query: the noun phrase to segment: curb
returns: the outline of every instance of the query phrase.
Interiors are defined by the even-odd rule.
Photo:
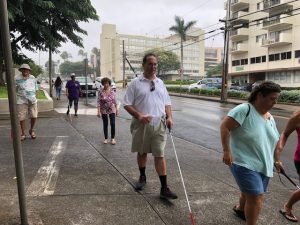
[[[43,112],[52,111],[54,108],[53,104],[53,100],[49,95],[44,89],[42,89],[47,99],[48,100],[38,100],[37,105],[38,103],[38,110],[39,112]],[[9,114],[9,104],[8,99],[0,99],[0,115],[2,114],[7,115],[5,114]]]

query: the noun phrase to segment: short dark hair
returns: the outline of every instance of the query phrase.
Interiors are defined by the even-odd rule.
[[[254,88],[251,93],[248,99],[248,102],[252,103],[256,100],[258,93],[261,93],[264,97],[271,93],[276,92],[276,93],[280,93],[281,91],[280,85],[277,84],[271,81],[264,81],[259,85]]]
[[[144,55],[143,60],[143,65],[147,62],[147,58],[151,56],[155,57],[157,60],[157,56],[153,53],[148,53]]]
[[[109,84],[110,85],[111,85],[111,81],[108,77],[104,77],[103,79],[102,77],[101,84],[104,85],[104,83],[108,82]]]

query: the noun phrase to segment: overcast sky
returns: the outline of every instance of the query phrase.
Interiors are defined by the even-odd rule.
[[[150,0],[91,0],[93,7],[96,9],[99,16],[99,21],[92,21],[80,24],[81,27],[88,32],[88,36],[83,36],[84,50],[89,53],[93,47],[101,48],[100,41],[101,26],[105,23],[116,24],[117,32],[121,34],[131,34],[151,36],[165,37],[172,34],[169,30],[170,26],[174,25],[174,19],[175,15],[183,17],[185,21],[197,21],[196,27],[205,28],[206,32],[217,28],[221,26],[218,20],[225,17],[224,4],[224,0]],[[78,55],[79,48],[71,43],[66,43],[59,50],[60,52],[65,51],[69,52],[73,57],[72,61],[77,61],[82,59]],[[43,65],[48,59],[48,53],[45,52],[35,53],[24,51],[25,54],[34,60],[38,64]],[[217,47],[222,46],[223,36],[219,35],[214,38],[211,38],[205,41],[205,45],[209,47]],[[61,60],[59,54],[55,54],[52,60]],[[212,34],[220,33],[218,31]]]

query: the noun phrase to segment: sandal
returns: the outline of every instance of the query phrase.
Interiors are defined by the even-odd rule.
[[[29,133],[32,139],[36,139],[36,135],[34,130],[32,129],[28,131],[30,132]]]
[[[239,218],[245,221],[246,219],[245,214],[243,210],[238,209],[238,207],[236,204],[233,208],[233,210],[238,218]]]
[[[20,140],[23,141],[26,139],[26,135],[21,135]]]
[[[288,220],[292,222],[296,222],[298,221],[297,217],[294,216],[291,211],[289,212],[286,211],[285,208],[283,208],[278,211]]]

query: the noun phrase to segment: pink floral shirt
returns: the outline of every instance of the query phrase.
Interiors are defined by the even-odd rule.
[[[116,101],[115,94],[112,90],[109,92],[105,92],[104,89],[103,89],[98,92],[98,97],[97,104],[100,109],[101,114],[109,114],[116,113]]]

